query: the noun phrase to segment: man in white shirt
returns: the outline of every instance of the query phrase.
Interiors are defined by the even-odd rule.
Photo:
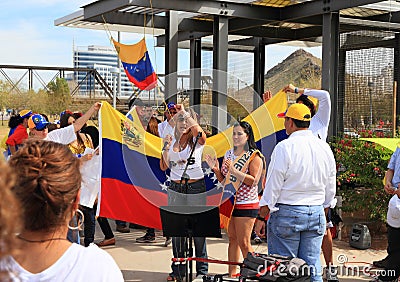
[[[160,139],[161,138],[165,138],[168,134],[172,136],[174,136],[174,132],[175,124],[174,120],[172,119],[177,112],[175,108],[175,103],[173,102],[169,102],[166,110],[164,113],[164,121],[158,124],[158,130]]]
[[[373,266],[384,269],[376,279],[377,282],[384,281],[396,281],[400,275],[400,242],[399,238],[400,234],[400,164],[400,148],[397,148],[392,155],[388,165],[388,169],[385,174],[385,184],[384,189],[387,194],[393,195],[389,202],[387,214],[387,241],[388,239],[387,255],[384,259],[377,261],[373,261]]]
[[[285,119],[284,125],[289,138],[278,143],[274,149],[268,171],[264,193],[260,201],[260,213],[257,219],[255,228],[258,235],[264,236],[264,218],[270,213],[267,227],[268,237],[268,253],[303,258],[311,268],[311,281],[322,281],[320,258],[322,239],[325,232],[326,224],[324,209],[328,209],[334,201],[336,190],[336,166],[333,154],[328,144],[324,141],[314,136],[309,128],[311,117],[311,112],[307,106],[297,103],[290,106],[286,112],[277,116]]]
[[[307,106],[311,112],[311,118],[309,130],[311,130],[313,134],[325,142],[327,139],[331,110],[331,102],[329,92],[322,90],[311,89],[295,87],[294,85],[290,84],[284,88],[284,92],[289,92],[299,94],[298,98],[296,100],[297,103],[301,103]],[[333,227],[330,210],[327,214],[327,227],[322,244],[322,250],[327,267],[326,270],[326,276],[327,282],[338,282],[337,269],[334,265],[333,256],[333,245],[332,236],[330,231],[330,227]],[[316,108],[317,101],[314,99],[318,99],[318,112]],[[330,208],[334,208],[336,201],[332,207]]]
[[[313,134],[322,140],[326,141],[327,138],[331,112],[331,101],[329,92],[322,90],[300,88],[290,84],[283,88],[283,91],[298,94],[297,103],[301,103],[307,106],[310,110],[311,114],[311,118],[309,130],[311,130]],[[326,278],[328,282],[337,282],[338,280],[336,267],[333,266],[334,263],[333,258],[333,245],[332,236],[330,231],[330,227],[333,227],[330,217],[330,210],[327,214],[327,227],[322,244],[322,249],[325,260],[327,266],[326,271]],[[262,95],[265,103],[272,97],[271,93],[268,91]],[[317,112],[315,99],[318,99],[318,110]],[[334,209],[334,206],[330,207]]]

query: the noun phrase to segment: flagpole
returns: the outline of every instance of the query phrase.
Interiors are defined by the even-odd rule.
[[[121,90],[122,92],[121,83],[122,78],[121,73],[121,61],[118,55],[117,58],[117,67],[119,71],[118,72],[118,96],[122,97],[121,96]],[[121,36],[120,31],[118,31],[117,38],[118,38],[118,42],[122,41],[121,40]]]
[[[117,88],[117,83],[118,73],[120,73],[119,69],[117,68],[112,67],[111,66],[110,71],[112,75],[113,81],[113,108],[116,109],[116,102]]]

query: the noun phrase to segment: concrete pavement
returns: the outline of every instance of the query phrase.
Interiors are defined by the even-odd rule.
[[[171,245],[164,248],[164,239],[160,231],[156,232],[156,242],[146,244],[136,243],[135,239],[144,235],[145,230],[137,229],[131,229],[131,233],[124,233],[114,232],[116,239],[116,245],[102,248],[112,255],[120,268],[123,274],[125,281],[140,281],[153,282],[166,281],[167,276],[170,271],[170,265],[172,254]],[[361,250],[355,249],[349,246],[348,242],[340,241],[334,241],[334,259],[337,264],[337,259],[341,260],[346,257],[348,261],[346,268],[342,266],[339,271],[342,275],[339,276],[341,282],[363,281],[367,281],[371,279],[367,273],[351,273],[350,269],[369,265],[366,263],[381,259],[386,256],[386,250],[373,250],[375,249]],[[212,238],[207,238],[207,249],[209,258],[223,260],[227,260],[227,237],[224,233],[222,239]],[[227,272],[227,266],[213,263],[209,265],[209,273],[220,274]],[[267,253],[267,243],[253,246],[256,252],[263,253]],[[102,234],[97,225],[96,229],[95,242],[102,240]],[[109,220],[114,231],[115,225],[113,220]]]

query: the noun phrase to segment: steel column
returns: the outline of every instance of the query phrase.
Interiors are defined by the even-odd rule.
[[[201,39],[191,39],[190,42],[190,88],[189,105],[200,105],[201,101]]]
[[[33,88],[33,69],[28,69],[28,80],[29,90],[32,90]]]
[[[322,89],[329,91],[331,99],[331,115],[328,133],[329,136],[337,136],[337,121],[336,119],[338,111],[338,77],[339,43],[339,15],[338,11],[333,13],[327,13],[323,15],[323,32],[322,55]]]
[[[215,134],[226,129],[227,123],[227,71],[228,49],[228,18],[223,16],[215,16],[214,19],[213,46],[213,83],[212,106],[213,104],[212,113],[212,133]]]
[[[165,31],[166,37],[167,39],[165,49],[165,100],[177,102],[177,75],[178,53],[178,11],[170,11],[165,14],[167,14],[168,21],[168,25]]]
[[[254,44],[255,48],[254,53],[254,86],[253,109],[254,109],[258,108],[262,103],[262,95],[264,92],[264,84],[265,62],[265,46],[262,39],[263,38],[254,38]]]

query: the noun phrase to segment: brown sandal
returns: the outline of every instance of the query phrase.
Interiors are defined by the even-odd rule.
[[[170,275],[168,275],[167,280],[167,281],[171,282],[171,281],[175,282],[176,280],[176,278],[174,276]]]

